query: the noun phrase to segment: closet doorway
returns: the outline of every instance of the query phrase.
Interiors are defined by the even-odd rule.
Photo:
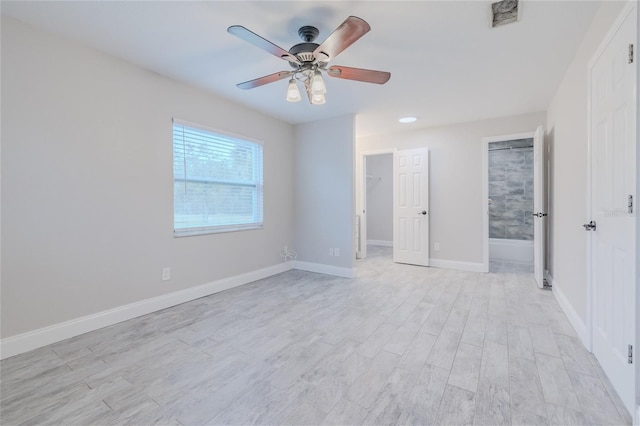
[[[393,262],[429,267],[429,148],[414,148],[371,153],[362,153],[361,162],[362,178],[361,193],[357,217],[356,258],[367,258],[367,243],[393,247]]]
[[[362,207],[358,213],[359,231],[357,253],[357,258],[367,258],[367,245],[389,247],[393,246],[393,170],[394,154],[392,150],[369,153],[363,153],[362,160]]]

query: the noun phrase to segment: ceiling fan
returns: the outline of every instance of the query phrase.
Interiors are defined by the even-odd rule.
[[[321,73],[325,73],[331,77],[377,84],[384,84],[391,78],[388,72],[348,67],[336,65],[328,66],[329,62],[369,31],[371,28],[367,22],[360,18],[351,15],[320,45],[314,42],[319,33],[318,28],[311,26],[303,26],[297,31],[303,42],[295,45],[287,51],[240,25],[230,26],[227,31],[243,40],[248,42],[279,58],[288,61],[293,71],[281,71],[252,80],[236,84],[241,89],[247,90],[288,78],[290,79],[286,99],[290,102],[300,101],[301,97],[296,80],[303,84],[311,104],[325,104],[326,87]]]

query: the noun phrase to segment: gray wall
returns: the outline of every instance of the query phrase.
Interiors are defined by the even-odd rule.
[[[298,254],[298,260],[308,262],[346,268],[353,268],[355,259],[354,206],[354,171],[355,119],[351,116],[347,116],[304,124],[295,126],[295,249]],[[339,248],[340,256],[330,256],[329,248]]]
[[[491,201],[489,208],[489,238],[524,240],[533,240],[533,157],[532,139],[489,143],[488,168],[489,197]]]
[[[387,242],[392,244],[393,240],[393,154],[381,154],[366,157],[367,179],[367,194],[366,198],[367,202],[366,210],[367,224],[367,239]]]
[[[268,267],[283,262],[279,254],[285,244],[293,246],[293,167],[294,127],[218,97],[143,70],[128,63],[4,17],[1,30],[2,88],[2,193],[2,261],[1,334],[3,338],[228,277]],[[172,116],[264,141],[264,229],[259,230],[179,238],[173,238]],[[171,266],[171,281],[161,281],[161,268]]]
[[[431,258],[436,259],[483,264],[482,183],[482,162],[483,138],[500,135],[533,132],[538,125],[544,124],[545,116],[543,112],[438,127],[411,127],[407,131],[391,134],[359,137],[357,141],[358,152],[374,151],[393,148],[404,149],[423,147],[430,148],[430,239],[432,248],[434,242],[440,242],[440,251],[430,251]]]

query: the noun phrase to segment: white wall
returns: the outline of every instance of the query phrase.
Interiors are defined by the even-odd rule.
[[[1,38],[2,42],[2,267],[1,334],[3,338],[134,302],[280,263],[282,246],[293,244],[293,127],[228,101],[146,71],[109,56],[3,17]],[[180,238],[172,237],[172,116],[264,141],[265,227],[260,230]],[[161,282],[161,267],[171,266],[171,281]]]
[[[577,330],[584,337],[587,308],[587,261],[586,256],[587,236],[582,224],[589,222],[586,203],[587,173],[587,110],[588,64],[600,43],[622,8],[622,2],[603,2],[592,23],[572,62],[564,76],[547,110],[547,132],[546,141],[550,149],[551,163],[550,177],[549,218],[550,235],[548,268],[553,281],[554,290],[560,293],[569,305],[564,307]]]
[[[382,150],[392,148],[405,149],[419,147],[427,147],[430,151],[430,239],[432,248],[434,242],[440,242],[440,252],[430,251],[431,258],[444,260],[479,264],[483,263],[482,223],[482,138],[487,137],[528,132],[533,132],[537,126],[544,123],[545,117],[543,112],[538,113],[431,128],[416,128],[391,135],[379,135],[357,138],[357,152]]]
[[[367,239],[392,244],[393,240],[393,154],[381,154],[366,157],[367,181],[366,211],[367,223]]]
[[[354,208],[354,140],[355,122],[353,116],[346,116],[299,125],[295,126],[295,247],[299,261],[342,268],[352,269],[355,261]],[[341,254],[337,257],[329,255],[329,248],[338,248]]]

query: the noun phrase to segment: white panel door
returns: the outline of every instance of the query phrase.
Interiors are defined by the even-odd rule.
[[[596,227],[585,225],[585,229],[589,231],[591,244],[592,322],[593,351],[616,390],[630,412],[634,413],[635,397],[635,371],[628,359],[629,344],[635,346],[635,241],[636,167],[635,124],[637,119],[635,102],[636,90],[636,63],[629,60],[629,45],[635,41],[636,15],[634,10],[626,16],[590,69],[591,109],[590,129],[591,133],[590,169],[591,173],[591,198],[590,219]],[[629,197],[634,199],[631,207]]]
[[[545,208],[545,199],[546,195],[544,177],[544,166],[545,162],[544,149],[544,129],[540,125],[536,130],[533,140],[534,162],[534,210],[532,214],[534,215],[534,275],[538,287],[543,288],[544,284],[545,250],[546,245],[545,238],[545,225],[547,218],[547,214]]]
[[[401,150],[395,155],[394,180],[394,197],[393,256],[394,262],[425,266],[429,266],[429,187],[428,148]]]

